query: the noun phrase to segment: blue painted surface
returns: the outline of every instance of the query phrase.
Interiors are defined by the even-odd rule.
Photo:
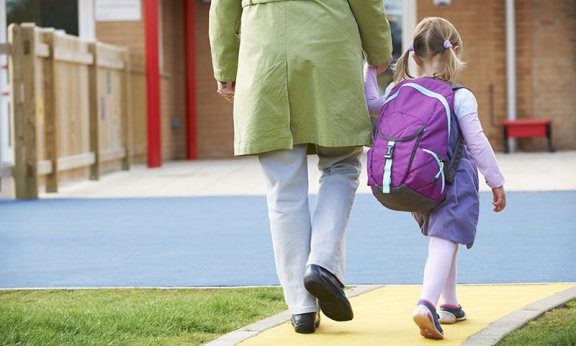
[[[268,226],[265,197],[229,197],[152,198],[142,199],[97,199],[14,201],[0,201],[0,288],[34,287],[195,286],[278,285],[273,263],[273,256]],[[576,225],[573,219],[576,209],[576,192],[510,192],[508,196],[508,207],[503,213],[495,214],[490,209],[491,194],[481,192],[482,206],[477,241],[472,249],[459,248],[459,283],[569,282],[576,282]],[[409,214],[385,210],[371,195],[358,195],[350,219],[347,247],[347,284],[420,284],[427,250],[427,239],[420,235],[416,225]]]

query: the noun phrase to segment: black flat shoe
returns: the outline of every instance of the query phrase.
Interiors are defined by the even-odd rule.
[[[296,333],[314,333],[316,328],[318,328],[320,323],[320,316],[319,312],[313,312],[309,313],[298,314],[292,315],[291,322],[294,327]]]
[[[343,291],[344,285],[331,273],[327,270],[317,265],[310,265],[306,270],[304,278],[304,283],[305,287],[312,295],[318,299],[320,309],[327,317],[336,321],[348,321],[353,319],[353,312],[349,301]]]

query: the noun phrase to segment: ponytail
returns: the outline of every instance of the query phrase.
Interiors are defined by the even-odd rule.
[[[465,63],[458,55],[454,50],[451,43],[450,48],[446,48],[442,54],[442,58],[444,62],[442,71],[435,73],[434,77],[450,82],[453,82],[456,78],[459,71],[465,67]],[[454,45],[454,47],[459,47],[458,45]],[[460,45],[460,50],[462,48]]]
[[[406,50],[392,67],[393,72],[394,70],[393,80],[396,85],[401,81],[415,78],[410,75],[409,70],[409,62],[410,54],[411,50]]]

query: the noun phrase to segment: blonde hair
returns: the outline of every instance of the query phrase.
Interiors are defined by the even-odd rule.
[[[415,78],[409,74],[409,59],[411,50],[421,59],[428,59],[440,55],[443,62],[443,69],[434,73],[434,77],[450,82],[454,81],[459,71],[464,68],[465,64],[460,57],[463,51],[463,44],[460,35],[456,29],[448,20],[438,17],[427,17],[420,22],[415,29],[412,47],[404,52],[393,67],[394,73],[394,82],[397,83],[403,80]],[[455,52],[456,46],[460,48]],[[449,44],[445,43],[448,40]]]

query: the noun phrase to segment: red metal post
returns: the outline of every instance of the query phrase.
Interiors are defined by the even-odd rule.
[[[160,100],[160,81],[159,66],[158,7],[158,0],[145,0],[144,4],[145,24],[145,32],[146,74],[147,98],[147,131],[148,167],[152,168],[161,166],[162,162],[161,149],[161,123]]]
[[[195,31],[194,8],[196,1],[190,0],[184,0],[185,5],[185,34],[186,88],[187,129],[187,159],[194,160],[198,158],[197,138],[196,111],[196,78],[195,76],[196,70],[195,66],[196,62],[195,35]]]

